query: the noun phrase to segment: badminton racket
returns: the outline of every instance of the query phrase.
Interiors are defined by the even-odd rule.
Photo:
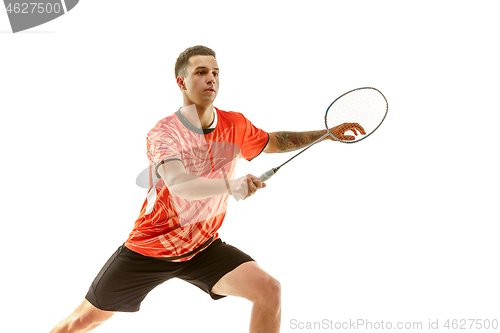
[[[276,174],[279,169],[317,143],[330,136],[336,141],[349,144],[360,142],[368,137],[378,129],[385,119],[388,111],[388,104],[386,98],[378,89],[370,87],[364,87],[349,91],[340,96],[329,105],[324,116],[324,122],[327,133],[303,149],[278,167],[270,169],[259,177],[263,183]],[[237,195],[233,195],[238,202],[241,198]]]

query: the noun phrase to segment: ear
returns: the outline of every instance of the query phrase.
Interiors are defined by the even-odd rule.
[[[177,84],[181,90],[186,90],[184,79],[186,78],[179,76],[176,80]]]

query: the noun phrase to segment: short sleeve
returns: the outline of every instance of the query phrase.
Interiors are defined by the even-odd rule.
[[[266,132],[254,126],[249,120],[245,118],[245,124],[246,126],[243,140],[242,142],[241,151],[244,158],[249,161],[256,157],[263,151],[267,144],[269,140],[269,134]]]
[[[173,160],[178,160],[182,161],[178,143],[169,135],[162,131],[152,130],[148,135],[147,140],[148,156],[151,166],[155,172],[156,176],[160,179],[160,176],[157,171],[158,167],[164,163]]]

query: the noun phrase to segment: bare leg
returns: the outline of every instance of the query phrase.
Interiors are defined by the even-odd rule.
[[[252,301],[253,305],[250,326],[250,333],[276,333],[280,331],[281,315],[281,292],[279,282],[272,277],[267,273],[255,262],[248,262],[241,265],[221,278],[212,289],[212,292],[221,295],[228,295],[242,297]]]
[[[89,332],[97,327],[112,316],[115,312],[104,311],[95,307],[85,299],[75,310],[72,314],[63,320],[52,329],[49,333],[82,333]]]

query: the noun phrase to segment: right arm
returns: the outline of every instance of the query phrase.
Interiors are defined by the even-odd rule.
[[[208,179],[187,174],[182,162],[178,160],[173,160],[162,164],[158,169],[158,172],[168,188],[172,195],[186,199],[195,200],[227,194],[228,190],[224,179]],[[236,194],[244,200],[253,194],[259,189],[265,187],[265,183],[262,183],[259,178],[252,175],[248,175],[243,177],[229,181],[229,183],[232,194]]]

